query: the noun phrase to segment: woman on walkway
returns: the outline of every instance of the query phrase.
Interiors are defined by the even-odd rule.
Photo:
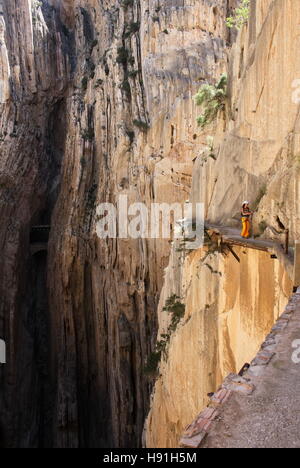
[[[242,207],[241,215],[242,217],[242,229],[241,236],[244,238],[249,238],[250,236],[250,229],[251,225],[250,223],[251,217],[253,213],[250,209],[249,207],[249,203],[248,201],[244,201]]]

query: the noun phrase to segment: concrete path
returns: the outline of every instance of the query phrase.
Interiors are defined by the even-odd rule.
[[[201,448],[300,448],[300,290],[293,296],[280,323],[286,323],[285,328],[280,330],[275,336],[274,355],[267,365],[252,367],[255,372],[244,376],[255,389],[253,393],[249,395],[233,392],[230,397],[218,410],[218,415],[211,425],[208,434],[201,444]]]

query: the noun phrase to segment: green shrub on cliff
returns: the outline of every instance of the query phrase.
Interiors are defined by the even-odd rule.
[[[141,120],[135,119],[133,120],[133,124],[137,127],[142,131],[145,132],[149,129],[149,125],[148,123]]]
[[[128,59],[129,55],[129,51],[124,47],[119,47],[117,50],[117,57],[116,59],[117,63],[125,65],[126,64],[127,64]]]
[[[219,111],[225,109],[225,103],[227,88],[227,75],[223,74],[220,79],[218,83],[215,85],[206,84],[202,85],[198,92],[194,97],[196,104],[203,107],[204,111],[197,119],[198,124],[203,128],[214,121],[217,117]]]
[[[138,22],[131,22],[130,24],[126,25],[126,29],[125,36],[126,38],[129,37],[134,34],[138,32],[140,28],[140,23]]]
[[[81,136],[84,141],[87,141],[92,142],[94,140],[95,136],[94,130],[91,128],[86,128],[81,131]]]
[[[42,1],[38,0],[33,0],[32,3],[32,8],[35,8],[36,9],[41,7],[42,5]]]
[[[185,306],[184,304],[180,302],[179,297],[174,294],[175,295],[173,295],[167,299],[165,306],[162,311],[167,311],[171,316],[171,322],[168,328],[168,333],[170,334],[176,330],[177,326],[182,318],[183,318],[185,311]]]
[[[132,7],[134,4],[134,0],[123,0],[121,4],[123,7],[123,8],[127,9],[128,7]]]
[[[241,29],[241,28],[244,24],[248,22],[250,11],[250,0],[241,0],[240,5],[236,8],[234,10],[233,15],[229,17],[226,19],[226,23],[227,27]]]
[[[145,374],[152,377],[152,376],[155,377],[157,373],[158,366],[160,362],[161,358],[161,353],[157,351],[153,351],[148,357],[147,362],[144,368],[144,374]]]
[[[168,346],[172,333],[174,333],[180,321],[184,317],[185,311],[185,305],[179,301],[181,300],[177,295],[173,294],[167,300],[163,311],[167,311],[171,316],[171,320],[166,332],[167,333],[161,334],[161,340],[157,341],[155,349],[148,357],[147,362],[144,368],[144,373],[150,376],[156,376],[161,358],[167,359],[168,355]]]

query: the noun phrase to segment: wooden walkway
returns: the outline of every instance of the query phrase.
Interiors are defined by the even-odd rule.
[[[285,253],[284,246],[279,241],[256,238],[252,238],[246,239],[241,237],[239,230],[231,227],[216,225],[208,223],[205,223],[205,227],[209,233],[217,235],[220,239],[220,243],[227,245],[230,249],[239,262],[239,260],[233,249],[234,246],[238,246],[246,248],[268,252],[275,258],[277,258],[284,266],[292,281],[295,279],[295,257],[293,248],[289,248],[288,254]],[[299,284],[295,284],[295,286],[299,286]]]
[[[211,231],[221,236],[223,241],[227,243],[232,245],[236,245],[257,250],[268,251],[272,250],[273,246],[274,246],[274,242],[270,240],[261,239],[257,238],[256,239],[252,238],[246,239],[241,237],[239,230],[234,228],[210,224],[206,224],[205,226],[208,231]]]

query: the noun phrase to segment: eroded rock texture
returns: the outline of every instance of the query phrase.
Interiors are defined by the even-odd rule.
[[[199,249],[184,255],[182,252],[173,251],[166,273],[159,311],[160,332],[164,334],[169,318],[167,312],[163,310],[166,299],[175,293],[183,298],[186,306],[184,318],[171,338],[167,359],[162,361],[160,368],[160,376],[156,381],[151,408],[145,427],[145,446],[150,447],[177,447],[183,430],[209,402],[208,394],[215,392],[228,374],[232,372],[238,373],[245,363],[251,362],[271,328],[284,309],[292,292],[292,284],[288,275],[280,263],[271,259],[269,253],[238,247],[234,247],[235,254],[240,258],[240,264],[230,252],[224,256],[215,252],[207,255],[207,249]]]
[[[236,226],[240,225],[240,207],[243,200],[249,200],[256,211],[254,215],[254,233],[283,240],[284,229],[290,229],[290,247],[299,237],[300,230],[299,201],[299,90],[300,63],[298,55],[300,11],[292,0],[259,0],[251,2],[251,12],[248,24],[243,27],[231,52],[228,70],[229,84],[226,116],[221,114],[209,131],[214,137],[214,158],[203,155],[196,159],[193,174],[192,199],[205,203],[205,217],[213,223]],[[168,318],[162,308],[167,298],[174,293],[181,295],[186,304],[185,316],[171,340],[168,361],[161,364],[160,377],[157,381],[145,432],[145,443],[150,447],[176,446],[182,431],[207,403],[207,394],[215,391],[222,380],[230,372],[238,372],[242,365],[253,358],[278,315],[283,312],[293,287],[285,271],[265,253],[237,248],[240,264],[230,255],[224,258],[215,251],[207,256],[199,251],[191,252],[180,258],[174,247],[166,273],[159,311],[161,331],[165,331]]]
[[[31,446],[44,445],[50,432],[51,394],[51,383],[49,379],[49,313],[46,289],[46,275],[47,253],[44,249],[34,256],[30,256],[30,227],[34,224],[50,224],[51,213],[57,197],[61,163],[64,153],[66,116],[65,95],[73,65],[72,40],[63,33],[63,25],[56,11],[45,5],[44,11],[32,9],[29,1],[6,1],[2,3],[1,26],[1,96],[0,131],[1,147],[0,170],[0,189],[2,229],[0,234],[1,252],[1,268],[0,277],[1,299],[0,311],[1,321],[1,334],[7,342],[7,365],[1,367],[1,424],[5,445]]]
[[[300,231],[299,218],[299,83],[300,70],[298,33],[300,18],[300,11],[291,0],[263,0],[251,2],[251,16],[248,25],[241,31],[231,53],[229,72],[229,92],[227,126],[225,133],[219,129],[215,137],[216,162],[210,159],[207,164],[202,165],[200,159],[197,160],[193,179],[195,183],[193,193],[195,198],[205,201],[207,218],[225,224],[234,224],[233,218],[240,210],[240,201],[249,199],[253,207],[259,209],[254,218],[256,228],[262,221],[268,228],[267,236],[288,227],[292,239],[297,239]]]
[[[183,201],[188,197],[191,182],[192,162],[205,139],[200,137],[195,122],[196,112],[191,98],[203,79],[215,80],[222,70],[227,33],[223,22],[230,2],[206,0],[130,1],[113,0],[93,1],[1,0],[0,21],[0,149],[0,209],[2,224],[0,231],[1,260],[0,275],[0,332],[8,344],[8,363],[0,369],[1,389],[0,414],[4,446],[47,446],[64,447],[139,446],[151,388],[142,371],[145,360],[156,339],[156,308],[162,283],[162,272],[168,261],[168,243],[140,240],[111,240],[104,242],[97,239],[95,209],[98,202],[115,202],[119,193],[128,195],[130,201],[160,202]],[[30,232],[32,225],[52,225],[48,250],[42,249],[33,255],[30,250]]]

